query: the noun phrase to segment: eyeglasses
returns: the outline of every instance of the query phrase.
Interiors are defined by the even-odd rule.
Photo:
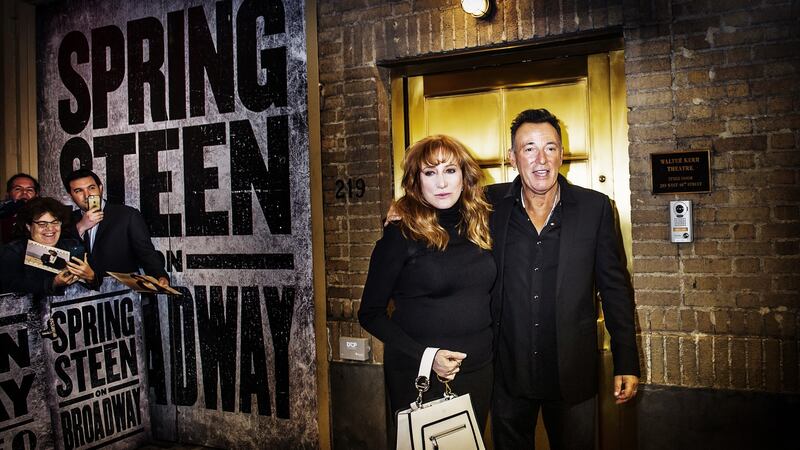
[[[33,223],[37,225],[39,228],[44,229],[48,228],[48,226],[52,226],[54,228],[60,228],[62,223],[62,221],[58,220],[55,220],[51,221],[33,221]]]

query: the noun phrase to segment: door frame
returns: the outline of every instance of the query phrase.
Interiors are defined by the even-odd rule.
[[[434,81],[441,74],[476,70],[487,71],[501,71],[516,64],[555,61],[550,67],[554,78],[563,67],[558,66],[582,59],[590,66],[600,67],[601,76],[589,80],[589,96],[611,96],[606,103],[611,109],[605,113],[589,110],[593,121],[589,138],[603,140],[613,147],[610,161],[592,161],[593,180],[595,176],[595,163],[601,170],[614,170],[614,184],[600,185],[601,189],[593,182],[591,187],[605,193],[615,200],[625,251],[628,270],[632,276],[632,246],[627,111],[622,28],[608,30],[520,42],[510,45],[453,51],[443,54],[378,61],[377,66],[390,69],[392,146],[394,168],[402,166],[405,149],[410,145],[410,113],[421,110],[426,91],[437,88],[435,83],[425,87],[418,77],[427,76]],[[600,317],[598,325],[598,333],[601,356],[600,380],[602,384],[598,398],[598,448],[632,449],[636,446],[635,411],[631,408],[624,409],[615,406],[609,382],[612,377],[609,336]],[[446,89],[461,89],[463,93],[470,90],[469,77],[463,77],[458,86]],[[401,192],[401,178],[394,175],[394,192]]]

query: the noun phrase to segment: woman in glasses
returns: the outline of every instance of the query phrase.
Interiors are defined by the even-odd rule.
[[[81,282],[90,288],[95,289],[99,286],[98,278],[88,263],[84,249],[80,241],[61,235],[62,226],[69,218],[69,209],[54,198],[39,197],[29,201],[17,214],[17,223],[26,238],[16,240],[4,246],[0,252],[0,292],[11,292],[44,296],[49,295],[62,295],[65,287],[77,282]],[[38,262],[42,266],[55,267],[63,269],[56,273],[25,263],[28,239],[43,245],[69,251],[71,256],[70,261],[65,261],[53,250],[46,249]]]

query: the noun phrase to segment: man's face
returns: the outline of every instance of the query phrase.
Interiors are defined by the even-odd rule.
[[[84,211],[88,210],[88,203],[87,199],[90,195],[94,195],[102,197],[103,188],[101,183],[99,186],[92,176],[88,176],[86,177],[73,180],[69,183],[70,188],[69,193],[73,201],[80,209]]]
[[[514,141],[509,152],[509,158],[513,167],[518,171],[525,191],[537,195],[543,195],[556,187],[558,171],[562,164],[563,151],[561,141],[555,128],[550,123],[544,123],[525,123],[517,129]]]
[[[10,199],[14,201],[27,201],[32,199],[37,196],[33,180],[22,176],[15,179],[12,183],[11,189],[8,194]]]

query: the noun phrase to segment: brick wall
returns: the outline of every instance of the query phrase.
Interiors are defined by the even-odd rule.
[[[798,206],[800,95],[797,85],[799,37],[798,2],[765,2],[754,7],[751,2],[678,2],[650,11],[632,11],[625,24],[626,74],[629,106],[634,272],[643,355],[648,383],[786,392],[798,392],[798,337],[800,216]],[[695,203],[696,242],[677,246],[666,242],[665,204],[675,197],[650,195],[649,156],[653,151],[712,150],[712,194],[681,195]]]
[[[798,334],[800,298],[800,208],[798,204],[800,93],[797,82],[800,5],[796,2],[767,0],[754,7],[750,1],[501,1],[491,21],[476,21],[462,12],[457,1],[322,0],[318,2],[324,204],[328,326],[332,360],[338,360],[338,336],[369,336],[358,326],[356,317],[372,245],[380,237],[381,219],[392,197],[389,73],[376,67],[376,61],[430,54],[623,26],[628,94],[634,274],[645,381],[653,384],[798,392]],[[680,196],[695,203],[696,241],[692,244],[669,244],[666,225],[668,201],[678,197],[650,194],[649,153],[712,149],[713,193]],[[364,195],[347,195],[347,181],[365,180]],[[382,362],[382,345],[373,339],[373,362]]]

